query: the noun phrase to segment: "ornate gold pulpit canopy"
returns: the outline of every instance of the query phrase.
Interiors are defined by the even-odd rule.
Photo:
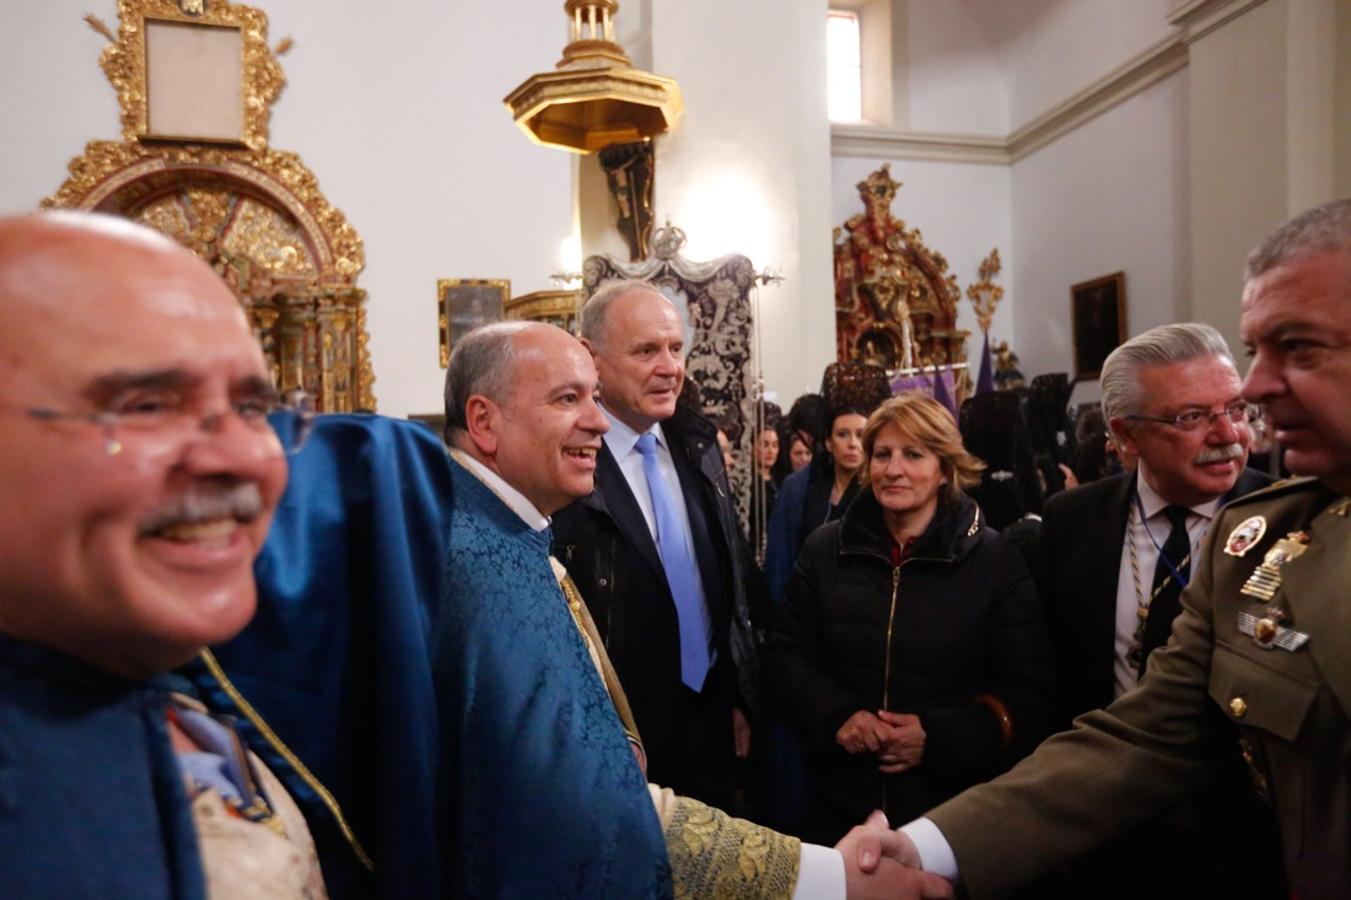
[[[101,66],[119,96],[124,140],[92,142],[68,165],[70,177],[42,206],[105,212],[132,218],[171,236],[212,265],[239,297],[252,322],[280,390],[306,389],[323,412],[375,408],[363,292],[355,282],[365,263],[362,238],[319,189],[317,179],[296,154],[266,147],[270,106],[285,83],[277,57],[291,42],[268,48],[266,14],[250,7],[208,0],[118,0],[120,27],[116,35],[91,15],[86,21],[111,41],[101,55]]]
[[[619,0],[565,0],[564,9],[569,21],[570,40],[554,70],[532,75],[503,99],[521,130],[536,143],[582,153],[592,153],[610,145],[644,141],[671,130],[683,114],[683,100],[675,80],[634,68],[621,46],[616,42],[613,23]]]

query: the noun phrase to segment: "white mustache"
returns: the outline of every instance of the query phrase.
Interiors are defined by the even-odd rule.
[[[166,507],[151,514],[141,525],[141,533],[151,533],[168,527],[229,517],[244,522],[252,521],[262,513],[263,504],[258,485],[252,482],[241,482],[226,484],[206,482],[193,487],[177,497]]]
[[[1240,443],[1233,443],[1220,447],[1204,449],[1197,457],[1195,463],[1199,465],[1234,459],[1241,459],[1244,454],[1244,449]]]

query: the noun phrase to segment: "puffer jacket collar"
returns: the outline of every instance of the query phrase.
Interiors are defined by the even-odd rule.
[[[968,554],[975,544],[984,519],[976,502],[966,495],[959,495],[957,500],[941,500],[934,517],[911,551],[911,558],[949,562],[957,562]],[[870,488],[863,488],[842,518],[839,541],[840,554],[864,554],[880,558],[890,564],[892,539],[884,520],[882,508]]]

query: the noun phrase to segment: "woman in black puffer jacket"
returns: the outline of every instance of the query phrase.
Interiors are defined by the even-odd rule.
[[[933,399],[913,393],[888,400],[869,419],[864,432],[864,489],[842,518],[814,531],[803,546],[763,659],[767,697],[808,742],[813,796],[808,838],[833,843],[874,809],[882,807],[893,824],[902,824],[955,794],[1006,769],[1043,737],[1054,686],[1051,655],[1031,577],[1017,550],[984,524],[978,507],[960,489],[979,480],[980,462],[966,452],[950,413]]]

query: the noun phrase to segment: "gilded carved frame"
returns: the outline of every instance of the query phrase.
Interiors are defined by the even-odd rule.
[[[577,330],[577,318],[580,307],[581,291],[561,289],[532,292],[511,299],[504,305],[503,319],[541,322],[554,325],[575,334]]]
[[[437,279],[438,310],[439,358],[441,368],[447,368],[454,345],[463,332],[483,323],[502,319],[510,299],[510,281],[506,279]]]
[[[261,10],[214,0],[117,0],[121,23],[116,40],[103,50],[99,64],[119,95],[124,140],[180,140],[206,142],[202,139],[181,135],[155,135],[150,132],[147,66],[146,21],[240,29],[242,39],[241,94],[243,131],[239,142],[253,150],[266,148],[271,105],[286,82],[282,69],[267,44],[267,18]]]
[[[292,215],[308,235],[321,271],[320,281],[351,282],[365,266],[363,241],[341,211],[332,206],[320,190],[317,178],[296,153],[271,149],[256,153],[217,147],[143,145],[136,142],[90,141],[83,155],[69,162],[70,177],[41,205],[45,208],[64,208],[120,213],[119,199],[150,177],[169,172],[208,173],[249,186]]]
[[[118,0],[121,25],[116,35],[91,16],[85,19],[110,42],[101,55],[102,69],[118,92],[124,141],[89,141],[83,154],[68,163],[69,177],[41,206],[103,212],[136,218],[147,205],[169,196],[227,195],[273,211],[286,233],[260,233],[258,246],[274,237],[294,242],[293,252],[313,262],[301,271],[271,268],[264,256],[222,244],[229,218],[193,222],[191,228],[165,231],[215,267],[245,305],[267,354],[296,339],[296,328],[305,323],[300,357],[304,380],[321,386],[322,411],[376,408],[364,293],[355,283],[365,264],[363,240],[341,212],[327,201],[315,176],[295,153],[267,148],[269,109],[285,82],[278,61],[266,44],[267,20],[263,11],[212,0]],[[145,132],[147,111],[144,30],[146,19],[240,28],[244,36],[243,101],[246,105],[243,142],[158,138]],[[292,368],[297,361],[287,356],[274,361],[282,369]]]
[[[256,153],[242,148],[189,145],[148,145],[133,141],[90,141],[83,155],[69,162],[70,178],[52,195],[42,202],[43,208],[64,208],[135,216],[138,203],[165,191],[200,186],[225,188],[258,198],[296,221],[317,268],[307,288],[292,283],[290,292],[297,296],[326,295],[345,298],[354,309],[355,357],[352,361],[356,391],[351,407],[375,410],[374,379],[366,320],[365,293],[354,286],[365,264],[363,240],[340,210],[331,205],[320,190],[317,178],[294,153],[272,149]],[[170,234],[211,263],[214,243],[198,246],[199,235]],[[251,313],[262,324],[266,314],[260,306]],[[342,411],[342,407],[325,407],[323,411]]]

